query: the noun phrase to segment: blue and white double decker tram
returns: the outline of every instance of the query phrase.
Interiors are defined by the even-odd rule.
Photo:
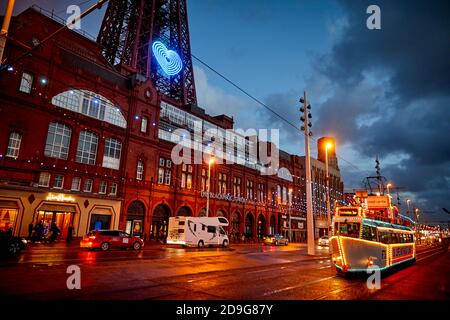
[[[357,272],[366,272],[369,267],[385,270],[397,265],[409,262],[414,262],[416,258],[416,252],[414,232],[412,229],[406,226],[369,218],[366,216],[363,208],[358,206],[352,207],[337,207],[333,223],[333,235],[330,239],[330,246],[332,253],[332,260],[338,272],[345,274]]]

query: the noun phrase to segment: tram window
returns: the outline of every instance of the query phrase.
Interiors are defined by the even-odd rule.
[[[363,225],[362,238],[363,239],[371,241],[375,241],[377,240],[376,233],[376,228],[371,226]]]
[[[387,244],[391,243],[391,238],[389,233],[385,232],[379,232],[379,241],[382,243]]]
[[[338,235],[346,236],[350,237],[359,238],[360,224],[358,223],[339,223],[336,229],[335,229]]]

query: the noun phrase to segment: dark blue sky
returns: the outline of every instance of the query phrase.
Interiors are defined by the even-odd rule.
[[[421,216],[426,220],[445,220],[450,218],[441,211],[442,206],[450,209],[450,116],[450,36],[449,1],[325,0],[189,0],[188,7],[191,44],[193,53],[293,122],[299,124],[298,99],[305,89],[309,92],[313,111],[313,131],[316,136],[331,135],[336,137],[341,169],[347,189],[357,188],[364,177],[374,173],[374,159],[378,154],[382,163],[382,172],[394,185],[402,188],[401,197],[403,205],[408,196],[423,210],[435,212]],[[304,154],[303,139],[294,129],[247,98],[194,60],[197,91],[199,104],[212,114],[225,113],[234,116],[236,127],[277,128],[281,129],[281,147],[291,153]],[[371,4],[380,5],[382,17],[382,30],[373,31],[366,29],[366,8]],[[67,5],[83,1],[34,0],[37,4],[65,18]],[[104,8],[82,21],[82,28],[96,36],[103,16]],[[33,1],[17,1],[16,13],[28,7]],[[313,155],[317,152],[313,145]]]

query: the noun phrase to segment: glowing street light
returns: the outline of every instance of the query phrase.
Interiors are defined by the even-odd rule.
[[[206,215],[208,218],[209,214],[209,207],[210,189],[210,179],[211,165],[214,164],[215,160],[214,157],[211,157],[208,162],[208,172],[207,189],[207,202]]]
[[[330,235],[331,219],[330,199],[329,186],[329,173],[328,154],[328,149],[331,149],[333,146],[330,142],[325,145],[325,154],[326,174],[326,192],[327,212],[327,217],[328,223],[327,234]]]
[[[408,209],[407,214],[409,217],[410,215],[410,204],[411,200],[409,199],[406,200]]]

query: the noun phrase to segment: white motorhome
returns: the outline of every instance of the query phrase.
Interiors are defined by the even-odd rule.
[[[179,244],[185,246],[196,246],[200,247],[207,246],[220,246],[227,247],[229,244],[229,240],[224,228],[230,224],[227,219],[223,217],[200,217],[178,216],[176,217],[169,217],[167,244]]]

